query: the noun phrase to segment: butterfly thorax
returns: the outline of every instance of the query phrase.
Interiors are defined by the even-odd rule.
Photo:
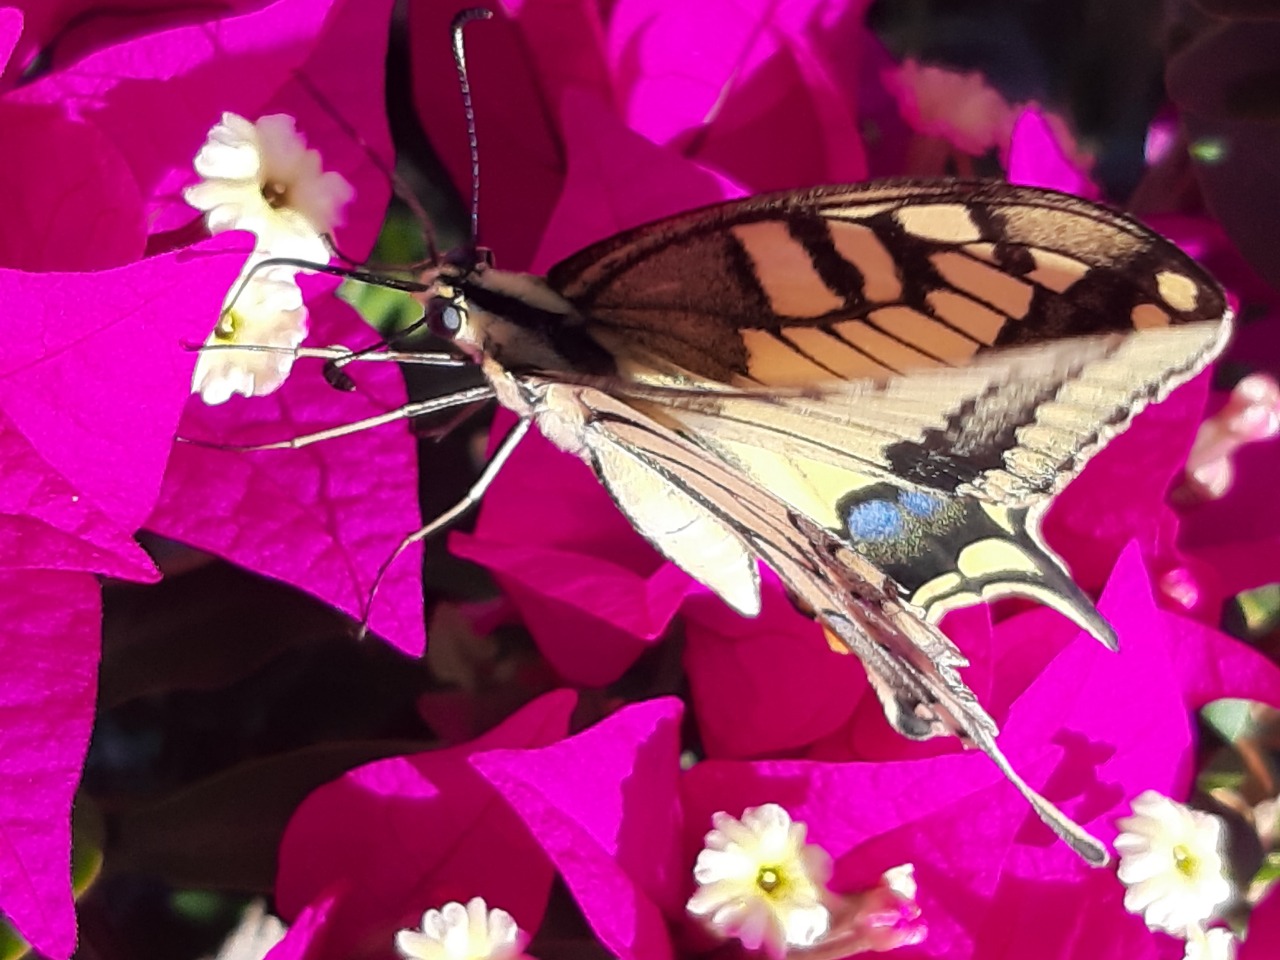
[[[428,270],[420,278],[429,288],[417,297],[424,305],[430,332],[449,341],[481,367],[497,367],[519,375],[535,371],[592,376],[611,376],[617,374],[613,356],[587,333],[584,319],[573,305],[536,276],[496,269],[483,262],[463,265],[448,262]]]

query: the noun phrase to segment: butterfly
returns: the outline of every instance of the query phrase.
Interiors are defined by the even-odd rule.
[[[1138,412],[1205,368],[1228,340],[1231,314],[1222,288],[1181,250],[1126,216],[1069,195],[999,182],[899,180],[768,194],[698,209],[621,233],[571,256],[541,277],[501,270],[473,246],[441,258],[416,281],[395,283],[422,301],[426,327],[480,369],[488,386],[467,392],[466,403],[490,394],[519,417],[472,492],[443,522],[473,503],[529,428],[588,463],[632,525],[668,558],[746,616],[760,611],[759,560],[773,568],[798,606],[823,624],[831,640],[859,657],[893,727],[912,739],[952,734],[985,751],[1053,829],[1093,864],[1107,862],[1105,848],[1023,781],[996,746],[997,727],[959,675],[966,659],[937,625],[948,610],[1003,596],[1027,597],[1049,605],[1113,648],[1116,636],[1040,535],[1041,520],[1056,495]]]

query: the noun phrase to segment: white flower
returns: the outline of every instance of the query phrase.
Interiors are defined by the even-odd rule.
[[[353,197],[353,189],[339,173],[323,171],[319,152],[308,149],[291,116],[281,114],[264,116],[255,123],[228,111],[211,130],[193,163],[203,181],[184,190],[184,200],[205,213],[209,230],[214,234],[233,229],[251,230],[257,237],[256,253],[326,263],[331,255],[321,234],[328,234],[340,222],[342,208]]]
[[[1218,817],[1188,808],[1150,789],[1133,800],[1134,815],[1117,821],[1122,831],[1114,843],[1120,858],[1118,877],[1128,887],[1123,905],[1132,913],[1141,913],[1149,927],[1186,938],[1189,930],[1209,919],[1231,897],[1232,887],[1225,873],[1223,858],[1224,824]]]
[[[487,910],[485,900],[476,896],[465,905],[452,901],[439,910],[428,910],[423,916],[420,930],[400,930],[394,941],[398,952],[408,960],[512,960],[520,955],[522,947],[519,929],[511,915],[500,909]]]
[[[992,148],[1007,145],[1018,111],[977,72],[960,73],[939,67],[924,65],[908,58],[898,67],[882,74],[886,87],[895,99],[904,118],[918,132],[947,140],[962,152],[977,156]]]
[[[250,904],[244,912],[240,922],[220,947],[215,960],[263,960],[267,953],[284,938],[287,928],[279,919],[265,911],[265,906],[260,899]]]
[[[251,258],[244,271],[232,287],[222,317],[206,342],[206,346],[236,344],[294,349],[306,337],[308,314],[295,278],[297,272],[283,267],[269,267],[256,271],[241,290],[244,278],[255,261]],[[234,392],[248,397],[269,394],[281,385],[291,369],[294,357],[283,350],[254,350],[206,349],[201,352],[193,377],[192,391],[200,393],[204,402],[211,405],[226,402]]]
[[[830,927],[830,914],[822,899],[831,868],[830,857],[818,847],[805,844],[806,826],[793,821],[785,809],[773,803],[745,810],[740,821],[720,811],[712,816],[713,828],[706,836],[704,849],[699,853],[693,873],[699,886],[685,907],[691,915],[701,918],[711,930],[723,936],[738,938],[748,949],[763,949],[773,957],[782,957],[788,947],[807,948],[822,939]]]
[[[1183,960],[1234,960],[1236,953],[1236,940],[1231,930],[1223,928],[1214,928],[1206,931],[1197,926],[1190,930]]]

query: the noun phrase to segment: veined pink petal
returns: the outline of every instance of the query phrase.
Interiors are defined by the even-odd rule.
[[[609,951],[624,960],[662,960],[673,955],[661,911],[675,911],[682,901],[687,881],[681,869],[679,843],[681,828],[678,795],[680,702],[670,698],[631,705],[574,737],[539,749],[486,751],[472,755],[470,762],[516,811],[548,855],[578,901],[589,924]]]
[[[0,908],[33,947],[51,960],[65,960],[76,947],[76,929],[70,873],[70,814],[92,726],[99,652],[100,600],[97,580],[90,574],[32,570],[0,573],[0,657],[5,665],[0,683],[0,710],[6,719],[0,726],[0,757],[4,757],[4,776],[0,778]]]
[[[132,538],[132,530],[118,525],[91,504],[68,480],[48,465],[20,432],[0,413],[0,473],[5,479],[0,488],[0,568],[8,570],[38,569],[91,572],[114,577],[146,581],[159,578],[151,560]]]
[[[675,146],[687,155],[758,191],[858,180],[866,177],[866,161],[857,128],[854,95],[861,48],[868,36],[863,28],[864,2],[717,0],[695,4],[672,4],[656,0],[621,0],[610,8],[607,48],[627,125],[656,143]]]
[[[865,673],[855,657],[836,653],[826,642],[821,626],[796,611],[773,574],[763,570],[762,611],[758,618],[743,618],[707,591],[691,596],[685,605],[685,665],[702,742],[708,757],[723,758],[765,756],[804,747],[844,726],[868,689]]]
[[[10,325],[0,349],[0,408],[46,462],[93,505],[126,530],[137,529],[155,501],[182,405],[189,393],[195,354],[183,347],[204,339],[244,258],[244,235],[232,235],[185,250],[97,273],[35,274],[0,269],[0,301],[7,316],[22,316],[23,322]]]
[[[417,926],[423,912],[452,900],[464,902],[477,895],[511,913],[525,930],[535,930],[542,919],[553,869],[522,823],[467,762],[473,753],[502,748],[537,748],[563,737],[576,698],[566,691],[547,695],[525,707],[494,730],[463,746],[377,761],[359,768],[312,793],[293,816],[281,844],[276,896],[282,916],[292,918],[322,895],[336,892],[319,951],[308,955],[311,960],[387,956],[396,930]]]
[[[158,31],[166,27],[199,22],[209,15],[207,7],[189,5],[182,0],[132,0],[127,7],[102,8],[98,0],[9,0],[12,6],[21,10],[26,22],[17,54],[4,80],[11,81],[42,51],[52,71],[86,56],[92,51],[130,37]],[[219,0],[222,9],[251,6],[255,0]]]
[[[141,196],[129,165],[111,141],[93,125],[69,120],[59,105],[14,103],[0,100],[0,135],[9,146],[0,153],[0,181],[16,187],[6,192],[4,225],[0,232],[0,265],[34,271],[100,270],[133,262],[143,254],[146,234]]]
[[[547,225],[534,260],[533,270],[546,270],[560,260],[594,242],[658,218],[743,194],[741,187],[668,149],[657,147],[624,126],[596,96],[570,90],[561,103],[562,136],[569,166],[563,193]]]
[[[151,530],[219,555],[246,568],[298,586],[359,619],[364,613],[375,576],[403,538],[419,527],[416,441],[404,420],[298,449],[246,453],[187,444],[176,445],[156,507],[145,525]],[[179,434],[197,440],[245,445],[284,440],[385,412],[405,402],[402,377],[385,363],[348,366],[362,390],[345,394],[327,385],[315,361],[298,365],[282,389],[267,397],[235,398],[223,407],[210,408],[194,397],[188,403]],[[370,629],[414,657],[425,649],[421,579],[421,545],[414,545],[390,567],[371,608]],[[346,304],[331,298],[319,302],[312,314],[314,342],[361,344],[373,335]]]

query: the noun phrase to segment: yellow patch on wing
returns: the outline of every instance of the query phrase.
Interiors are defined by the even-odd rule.
[[[1199,296],[1199,287],[1190,277],[1174,271],[1164,270],[1157,274],[1156,279],[1158,292],[1163,300],[1173,309],[1184,312],[1190,312],[1197,307]]]
[[[810,356],[839,376],[849,380],[883,377],[891,372],[887,368],[840,339],[818,328],[797,326],[785,329],[784,336]]]
[[[952,327],[956,328],[985,345],[993,345],[1008,320],[1005,316],[969,297],[951,290],[939,289],[928,292],[926,302],[935,315]]]
[[[899,299],[903,293],[897,266],[892,255],[871,229],[864,226],[832,220],[828,226],[834,249],[861,273],[863,280],[863,292],[866,299],[874,303],[888,303]]]
[[[844,298],[832,290],[818,273],[806,248],[790,234],[785,224],[776,220],[735,225],[730,232],[741,243],[752,263],[756,277],[768,300],[772,312],[783,317],[810,318],[826,315],[844,305]]]
[[[919,238],[950,244],[960,244],[976,242],[982,239],[982,233],[974,221],[968,208],[959,203],[939,203],[935,204],[915,204],[899,208],[895,215],[897,222],[908,233]]]
[[[1142,303],[1134,307],[1131,312],[1131,320],[1135,329],[1142,330],[1156,327],[1169,326],[1171,318],[1168,313],[1154,304],[1148,303]]]
[[[994,538],[988,538],[969,545],[962,550],[957,560],[957,568],[962,575],[976,580],[995,571],[1011,571],[1038,572],[1038,568],[1034,560],[1011,541]]]
[[[905,370],[941,366],[940,361],[922,353],[874,328],[863,320],[835,323],[832,328],[836,334],[887,368],[896,372]]]
[[[1064,293],[1090,270],[1089,265],[1079,260],[1049,250],[1033,248],[1030,253],[1036,267],[1024,277],[1059,294]]]
[[[821,366],[809,359],[793,346],[782,340],[769,331],[748,329],[740,331],[748,353],[748,373],[753,379],[762,384],[773,386],[802,384],[831,378],[831,374]]]
[[[948,362],[964,361],[973,356],[981,345],[979,341],[968,337],[911,308],[903,306],[890,306],[875,311],[869,316],[876,326],[929,355]]]
[[[944,251],[931,255],[930,261],[944,279],[954,287],[993,307],[1012,319],[1023,319],[1030,308],[1035,287],[995,267],[985,264],[957,251]]]

